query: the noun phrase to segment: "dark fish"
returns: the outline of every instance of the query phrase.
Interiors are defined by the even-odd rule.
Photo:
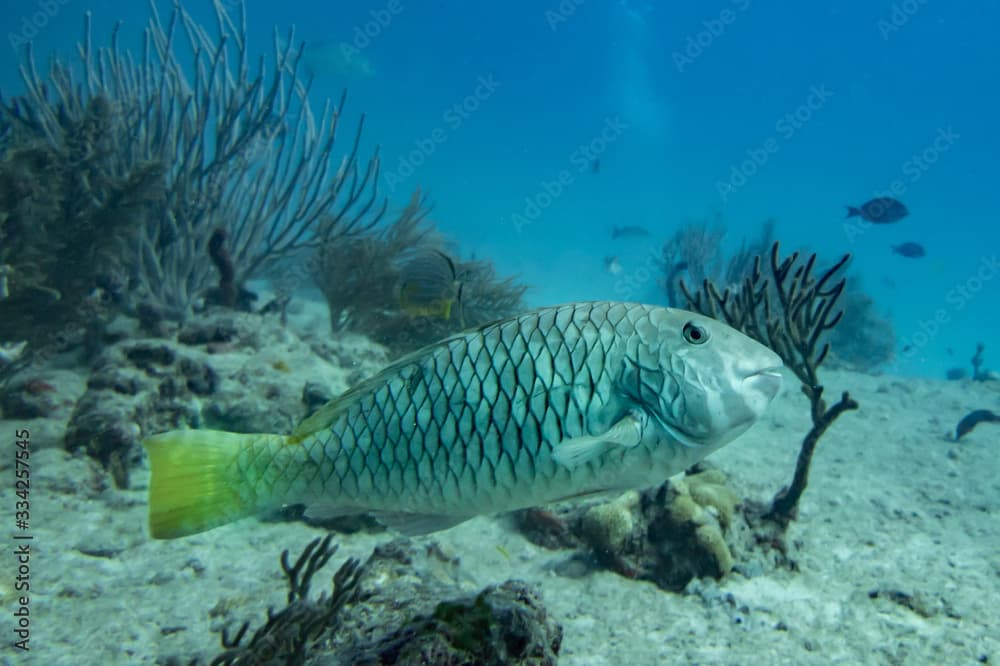
[[[963,368],[951,368],[946,371],[946,379],[952,381],[956,381],[964,379],[968,376],[967,370]]]
[[[956,428],[955,440],[957,441],[963,436],[968,433],[980,423],[984,422],[991,423],[1000,423],[1000,416],[988,410],[976,410],[970,413],[960,420]]]
[[[858,216],[867,221],[878,224],[887,224],[897,222],[908,215],[908,210],[904,204],[891,197],[879,197],[871,200],[858,207],[847,206],[847,218]]]
[[[599,158],[594,158],[591,163],[591,172],[597,175],[600,171],[601,163]]]
[[[895,253],[908,258],[920,258],[925,256],[926,254],[924,247],[918,243],[912,242],[906,242],[899,245],[892,246],[892,251]]]
[[[453,306],[457,303],[461,309],[462,286],[454,261],[446,254],[438,250],[426,250],[415,256],[401,269],[399,298],[401,307],[410,315],[436,317],[450,319]]]
[[[625,238],[647,237],[651,233],[643,227],[634,225],[630,225],[626,226],[614,226],[611,233],[612,239]]]

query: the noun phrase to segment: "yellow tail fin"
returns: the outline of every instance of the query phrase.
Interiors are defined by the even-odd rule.
[[[239,471],[236,458],[241,450],[260,441],[262,436],[207,430],[182,430],[155,435],[142,442],[150,458],[151,476],[149,490],[149,527],[152,538],[169,539],[197,533],[252,515],[258,511],[253,488]]]

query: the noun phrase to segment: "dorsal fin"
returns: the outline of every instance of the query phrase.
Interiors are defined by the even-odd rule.
[[[407,366],[414,366],[414,372],[421,372],[424,360],[432,358],[436,351],[447,347],[457,340],[479,333],[507,319],[499,319],[481,325],[467,331],[456,333],[439,341],[405,355],[384,368],[380,372],[348,389],[343,393],[321,407],[314,413],[302,421],[293,431],[287,441],[291,444],[297,444],[310,435],[328,428],[348,409],[364,396],[377,388],[386,384],[395,377],[403,377],[403,369]]]
[[[432,349],[441,346],[451,339],[424,348],[403,356],[371,377],[358,383],[324,405],[300,423],[292,432],[288,441],[293,444],[298,443],[310,435],[329,428],[340,416],[363,397],[397,377],[405,377],[403,370],[407,366],[413,366],[413,372],[420,372],[423,359],[428,358],[432,355]]]

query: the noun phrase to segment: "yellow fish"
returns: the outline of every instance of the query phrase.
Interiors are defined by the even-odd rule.
[[[454,261],[446,254],[438,250],[429,250],[419,254],[407,263],[401,271],[399,296],[400,304],[404,311],[413,316],[435,317],[450,320],[453,306],[457,303],[460,310],[463,284],[459,279]],[[465,328],[461,310],[459,314],[461,327]]]

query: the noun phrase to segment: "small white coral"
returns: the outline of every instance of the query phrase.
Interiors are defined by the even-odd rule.
[[[724,576],[733,568],[734,560],[723,533],[732,523],[738,497],[725,483],[725,475],[720,470],[709,470],[704,472],[671,481],[671,487],[674,493],[669,505],[671,519],[678,524],[689,524],[694,526],[694,534],[700,548],[710,555],[715,562],[718,577]]]
[[[613,501],[591,507],[583,516],[581,527],[586,537],[594,544],[612,551],[617,551],[621,549],[635,527],[635,513],[639,503],[639,492],[630,490]]]

